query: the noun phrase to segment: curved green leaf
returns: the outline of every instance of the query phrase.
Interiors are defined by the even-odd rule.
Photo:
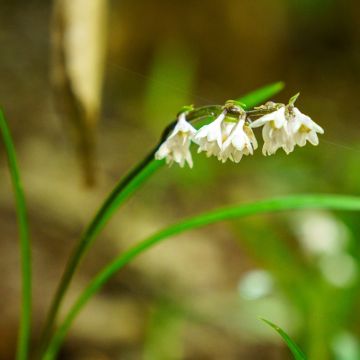
[[[198,228],[221,221],[264,213],[287,210],[318,208],[323,208],[337,210],[356,211],[360,211],[360,197],[328,195],[299,195],[267,200],[259,201],[252,203],[229,207],[213,211],[187,219],[162,230],[146,239],[123,253],[101,271],[98,274],[90,283],[77,300],[68,313],[64,321],[54,335],[50,343],[45,359],[50,360],[54,358],[73,321],[81,310],[92,296],[118,271],[135,258],[153,246],[166,239],[186,231]]]
[[[270,326],[276,331],[277,331],[286,343],[289,349],[293,355],[295,360],[307,360],[306,356],[305,355],[297,345],[290,337],[287,333],[278,326],[274,324],[268,320],[261,318],[261,320]]]
[[[284,87],[286,85],[282,82],[277,82],[265,86],[246,95],[236,100],[246,105],[245,108],[246,109],[253,107],[265,101],[269,100],[273,96],[280,92]]]
[[[19,231],[22,283],[22,300],[21,311],[20,328],[17,351],[17,360],[28,360],[30,330],[31,326],[31,281],[31,250],[26,207],[25,198],[22,185],[14,147],[9,129],[2,111],[0,109],[0,129],[3,139],[7,156],[9,169],[14,192]]]
[[[158,161],[154,160],[154,154],[157,149],[157,145],[154,150],[118,183],[114,189],[97,212],[75,247],[69,259],[55,294],[49,311],[46,319],[40,343],[42,348],[41,353],[45,349],[52,334],[54,325],[60,306],[74,274],[81,260],[96,238],[116,211],[152,174],[164,164],[164,161]],[[239,99],[239,101],[246,103],[249,107],[253,107],[279,92],[283,87],[283,83],[278,82],[261,88]],[[210,106],[197,109],[191,112],[193,118],[208,116],[209,109],[213,110],[214,106]],[[167,136],[167,131],[173,124],[164,131]]]

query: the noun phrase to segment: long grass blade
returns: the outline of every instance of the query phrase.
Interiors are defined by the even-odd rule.
[[[54,326],[61,303],[77,268],[82,258],[98,234],[99,234],[116,210],[158,169],[163,165],[163,162],[153,160],[153,154],[150,154],[142,163],[120,181],[108,197],[94,217],[85,231],[71,254],[66,266],[58,287],[55,294],[49,311],[46,320],[42,333],[39,352],[43,353],[52,334]]]
[[[47,345],[48,341],[52,334],[55,322],[63,299],[75,272],[81,260],[86,252],[90,247],[97,236],[102,230],[115,212],[154,172],[165,163],[154,160],[155,149],[146,158],[118,183],[96,214],[76,246],[68,262],[52,302],[44,327],[41,342],[41,348],[40,352],[43,352]],[[262,102],[282,90],[284,84],[278,82],[261,88],[239,99],[242,102],[246,102],[247,106],[252,107]]]
[[[287,345],[293,356],[295,360],[307,360],[306,356],[298,346],[290,337],[287,333],[278,326],[274,324],[268,320],[261,318],[261,320],[267,324],[275,330],[283,339]]]
[[[284,88],[285,84],[282,82],[277,82],[265,86],[250,93],[236,100],[244,104],[246,109],[248,109],[257,105],[264,102],[265,101],[270,99],[277,94]]]
[[[21,273],[22,279],[22,290],[21,313],[20,325],[17,349],[17,360],[27,360],[28,358],[31,323],[31,294],[32,290],[31,271],[31,248],[26,207],[25,198],[16,157],[15,150],[9,129],[2,111],[0,109],[0,128],[4,143],[7,156],[8,164],[14,193],[17,216],[20,242]]]
[[[135,258],[153,246],[166,239],[186,231],[202,227],[213,223],[253,215],[288,210],[318,208],[337,210],[356,211],[360,211],[360,197],[329,195],[299,195],[261,201],[225,208],[196,216],[182,221],[156,233],[123,253],[101,271],[98,274],[90,283],[77,300],[68,313],[63,322],[52,338],[45,359],[50,360],[54,359],[72,323],[78,314],[92,296],[118,271]]]

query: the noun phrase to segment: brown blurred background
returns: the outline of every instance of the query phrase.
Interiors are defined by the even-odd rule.
[[[14,136],[27,197],[33,243],[34,283],[34,313],[33,344],[37,341],[46,310],[71,248],[103,199],[124,173],[142,159],[157,141],[162,130],[184,104],[221,104],[268,83],[283,80],[287,88],[273,100],[284,102],[297,91],[302,93],[297,105],[326,130],[317,149],[309,145],[288,156],[281,152],[265,159],[259,150],[254,157],[243,159],[240,164],[222,164],[199,155],[194,155],[195,169],[164,168],[123,207],[103,232],[84,262],[70,292],[69,301],[73,300],[89,279],[116,254],[156,230],[187,216],[219,206],[286,194],[315,192],[360,194],[359,100],[360,78],[360,6],[358,1],[322,0],[212,0],[202,1],[128,0],[118,1],[92,0],[53,1],[37,0],[2,0],[0,4],[0,101]],[[324,211],[265,216],[214,226],[177,237],[151,250],[118,274],[86,308],[74,325],[61,354],[61,359],[267,359],[291,359],[280,338],[257,319],[260,315],[284,327],[295,337],[310,359],[356,360],[360,358],[358,318],[360,250],[356,240],[360,224],[357,215],[328,213]],[[0,271],[2,275],[0,290],[0,359],[12,359],[16,341],[20,288],[17,232],[13,200],[3,147],[0,151]],[[77,1],[81,8],[70,9]]]

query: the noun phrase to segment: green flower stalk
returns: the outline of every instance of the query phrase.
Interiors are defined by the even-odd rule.
[[[324,133],[323,129],[309,117],[301,113],[295,104],[299,94],[294,95],[287,104],[268,102],[260,107],[250,108],[266,100],[282,89],[283,83],[275,83],[258,90],[240,99],[227,101],[224,106],[214,105],[197,108],[190,106],[184,107],[178,114],[176,120],[169,124],[154,149],[118,183],[97,212],[73,250],[56,291],[44,325],[38,354],[40,359],[51,360],[55,358],[73,321],[89,300],[114,274],[139,255],[160,242],[180,233],[221,221],[268,212],[297,209],[320,208],[354,211],[360,211],[360,198],[347,196],[303,195],[262,201],[225,208],[206,213],[181,221],[158,232],[121,254],[99,272],[85,289],[70,309],[58,328],[55,328],[62,303],[75,272],[86,253],[112,216],[125,201],[150,177],[165,164],[171,165],[175,163],[182,167],[186,165],[193,167],[191,147],[192,142],[198,146],[198,152],[205,152],[207,156],[214,156],[224,163],[228,160],[239,163],[244,156],[253,155],[258,145],[253,129],[263,126],[262,133],[264,142],[263,149],[264,155],[271,155],[281,148],[288,154],[297,146],[303,146],[308,142],[314,145],[319,144],[318,135]],[[31,323],[31,250],[25,200],[12,139],[4,117],[0,110],[0,129],[4,142],[14,191],[19,228],[22,283],[21,317],[17,353],[17,360],[28,360]]]
[[[0,109],[0,130],[4,141],[13,188],[18,221],[20,244],[21,266],[22,286],[20,328],[17,349],[17,360],[27,360],[29,352],[29,344],[31,325],[31,308],[32,280],[31,257],[31,248],[25,198],[17,162],[15,150],[9,129],[2,111]]]
[[[158,161],[163,156],[158,156],[161,147],[172,135],[175,130],[179,130],[177,134],[181,133],[181,129],[175,129],[178,123],[179,117],[185,115],[187,120],[195,129],[212,121],[222,113],[224,107],[219,105],[212,105],[194,109],[190,107],[183,108],[178,115],[178,118],[167,126],[164,131],[159,143],[155,147],[142,161],[119,182],[100,208],[87,228],[71,254],[51,304],[44,326],[40,343],[40,354],[43,354],[47,347],[54,330],[55,325],[62,302],[76,270],[85,254],[115,212],[139,187],[165,163],[165,160]],[[268,85],[247,95],[238,101],[245,103],[249,108],[258,104],[266,100],[283,89],[284,84],[280,82]],[[181,164],[189,163],[191,160],[186,156],[187,152],[185,150],[182,154],[183,158],[176,157],[177,162]],[[175,161],[175,155],[169,152],[165,157],[167,162],[170,164]],[[187,140],[186,138],[183,145],[188,145]],[[178,145],[178,141],[173,142]]]

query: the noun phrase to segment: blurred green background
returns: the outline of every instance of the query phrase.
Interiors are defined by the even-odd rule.
[[[2,0],[0,4],[0,102],[6,114],[15,139],[29,207],[34,259],[34,345],[37,340],[47,307],[70,250],[104,197],[124,173],[142,159],[157,141],[162,130],[184,104],[220,104],[270,82],[283,80],[287,88],[272,100],[284,102],[297,91],[302,92],[297,106],[325,129],[319,147],[306,146],[287,156],[281,150],[273,157],[263,157],[260,151],[237,164],[223,163],[194,154],[194,169],[164,168],[122,208],[108,226],[84,261],[71,289],[69,302],[75,297],[91,277],[116,254],[156,230],[183,217],[219,206],[296,193],[335,193],[360,195],[360,137],[359,114],[360,66],[360,4],[354,0],[214,0],[200,1],[130,0],[84,0],[82,6],[100,2],[107,15],[96,12],[89,19],[103,23],[105,42],[83,42],[84,49],[68,53],[78,59],[86,74],[88,46],[105,53],[94,63],[99,79],[64,77],[75,86],[79,80],[86,90],[94,84],[102,88],[101,112],[95,107],[90,117],[60,105],[71,91],[54,83],[55,54],[63,54],[57,47],[56,33],[66,30],[67,22],[57,27],[52,0]],[[315,210],[263,216],[216,225],[179,236],[149,251],[116,276],[86,308],[74,325],[61,354],[61,359],[134,359],[157,360],[190,359],[231,359],[277,360],[291,358],[281,339],[258,318],[265,317],[287,330],[312,360],[360,360],[360,254],[359,239],[360,223],[358,215]],[[0,148],[0,271],[2,275],[0,290],[0,359],[12,359],[16,341],[20,289],[17,233],[13,200],[4,151]],[[83,21],[81,11],[71,22]]]

